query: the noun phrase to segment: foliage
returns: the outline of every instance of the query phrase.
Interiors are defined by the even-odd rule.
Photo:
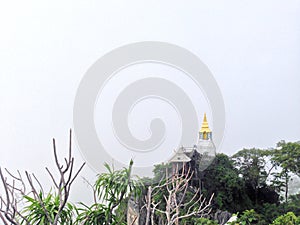
[[[24,196],[27,202],[27,206],[26,206],[23,211],[25,219],[26,220],[22,220],[22,224],[28,224],[29,221],[31,225],[50,225],[53,223],[54,219],[58,212],[60,205],[60,201],[59,196],[49,193],[44,199],[44,197],[41,191],[39,195],[42,202],[29,196]],[[58,221],[59,224],[64,225],[73,225],[73,212],[74,206],[68,202],[61,212]],[[49,216],[52,219],[49,222]]]
[[[238,213],[237,221],[232,223],[242,225],[254,224],[259,225],[266,224],[279,225],[300,224],[300,194],[288,196],[290,176],[294,174],[300,176],[300,144],[282,141],[277,144],[277,149],[263,150],[254,148],[241,150],[231,157],[224,154],[217,154],[212,164],[204,171],[200,172],[197,158],[188,165],[192,169],[191,177],[185,174],[177,179],[173,179],[174,183],[170,178],[172,167],[168,164],[156,165],[154,169],[154,179],[132,177],[132,160],[127,168],[116,170],[105,163],[107,173],[99,174],[93,188],[95,192],[95,203],[90,206],[82,204],[77,208],[67,201],[69,196],[71,185],[84,165],[72,176],[74,159],[69,148],[69,156],[65,160],[65,164],[59,164],[56,152],[55,142],[53,142],[54,147],[55,163],[61,176],[56,179],[48,169],[47,170],[54,184],[54,191],[44,195],[42,186],[34,175],[25,172],[27,180],[23,181],[20,172],[16,177],[7,171],[11,178],[7,178],[0,168],[1,180],[5,191],[4,196],[0,196],[0,218],[5,224],[40,225],[51,225],[55,224],[68,225],[74,224],[79,225],[125,225],[128,199],[139,199],[139,205],[146,196],[145,204],[148,196],[146,192],[151,188],[150,203],[144,208],[153,210],[148,216],[148,221],[154,219],[159,224],[167,223],[168,211],[172,208],[176,219],[171,224],[179,223],[201,225],[217,225],[215,221],[204,218],[210,212],[210,203],[214,210],[226,210],[230,212]],[[18,210],[20,195],[25,199],[25,206],[22,210]],[[31,195],[25,195],[25,183],[30,183]],[[279,194],[285,190],[285,202],[279,202]],[[199,205],[203,206],[208,205],[203,211],[195,211]],[[214,193],[214,199],[203,200],[202,196],[212,196]]]
[[[261,215],[257,213],[256,213],[254,209],[250,209],[252,210],[245,210],[242,214],[238,215],[238,217],[236,221],[229,223],[232,225],[265,225],[266,223],[267,222],[263,220]]]
[[[300,225],[300,217],[296,217],[294,213],[293,212],[289,212],[284,215],[280,216],[279,217],[275,219],[271,225]]]
[[[275,204],[265,203],[261,205],[256,207],[256,211],[262,216],[262,219],[266,221],[266,225],[272,223],[275,219],[281,215],[282,215],[289,211],[293,212],[297,215],[299,216],[300,214],[300,194],[298,194],[296,195],[289,196],[288,202],[279,203]]]
[[[202,193],[205,195],[215,193],[213,208],[216,209],[226,210],[232,212],[242,212],[247,209],[254,209],[256,214],[264,224],[272,223],[274,219],[290,210],[298,214],[300,206],[300,200],[295,196],[286,203],[280,203],[279,200],[280,189],[276,188],[274,184],[268,181],[272,179],[276,180],[274,174],[278,166],[274,161],[270,160],[273,156],[273,150],[247,149],[243,149],[231,158],[224,154],[218,154],[212,164],[204,171],[200,175]],[[155,166],[155,179],[164,177],[167,165]],[[156,197],[157,202],[164,197],[165,192],[163,189]],[[240,215],[246,217],[253,212],[249,210]],[[280,179],[284,179],[284,174],[278,174]],[[164,207],[164,202],[162,201],[160,206]]]
[[[190,224],[197,225],[218,225],[217,221],[215,221],[205,218],[193,218],[192,221],[192,223],[186,223],[186,225]]]
[[[201,174],[201,179],[203,187],[203,192],[209,194],[215,193],[214,204],[214,208],[217,209],[226,210],[232,212],[242,211],[248,208],[252,207],[251,202],[245,191],[245,185],[243,179],[239,175],[238,170],[234,167],[233,162],[227,155],[223,154],[217,154],[215,159],[211,165]]]
[[[281,167],[286,169],[293,173],[298,174],[296,175],[300,176],[300,143],[295,142],[295,143],[290,142],[286,143],[285,141],[282,141],[277,144],[278,149],[274,150],[273,160],[277,161],[280,165]]]
[[[76,208],[77,216],[75,224],[86,225],[104,225],[106,220],[105,213],[107,209],[105,205],[96,203],[90,206],[88,206],[82,203],[80,203],[82,206],[82,208]]]
[[[292,174],[296,174],[296,175],[300,176],[300,144],[298,143],[293,143],[289,142],[287,143],[284,141],[282,141],[277,144],[277,148],[272,151],[271,152],[271,160],[273,164],[277,167],[279,167],[277,171],[272,174],[274,178],[273,185],[280,191],[285,191],[285,201],[287,202],[288,198],[289,184],[290,179]]]
[[[290,195],[287,203],[285,207],[286,211],[291,211],[295,213],[296,215],[300,216],[300,193],[294,195]]]
[[[115,221],[115,224],[120,225],[126,225],[127,223],[127,215],[128,203],[128,199],[126,198],[125,200],[121,202],[119,206],[116,208],[115,213],[113,216],[113,221]]]
[[[157,184],[161,182],[162,180],[166,179],[166,175],[172,173],[172,169],[171,164],[166,163],[168,164],[161,163],[163,164],[154,165],[153,174],[154,172],[154,177],[155,178],[151,179],[151,183]]]
[[[276,188],[272,185],[268,184],[267,181],[275,167],[275,164],[268,165],[270,160],[270,151],[253,148],[251,149],[244,149],[238,152],[231,157],[234,161],[234,165],[239,171],[240,175],[244,181],[245,185],[245,190],[252,202],[253,208],[257,209],[256,208],[265,203],[279,203],[279,195],[276,191]]]
[[[246,186],[250,191],[253,190],[253,199],[256,205],[257,203],[258,205],[258,193],[260,188],[266,186],[266,180],[268,175],[265,169],[266,161],[264,155],[265,157],[265,151],[258,149],[253,148],[251,149],[244,149],[238,152],[234,155],[233,154],[232,158],[234,161],[234,166],[239,169],[240,175],[242,176]]]
[[[283,204],[274,204],[266,203],[262,205],[261,206],[256,208],[257,212],[259,212],[264,220],[266,221],[266,224],[268,224],[272,223],[273,220],[284,213],[285,212]]]
[[[124,168],[121,170],[115,170],[107,164],[104,165],[108,171],[107,173],[103,173],[99,175],[96,181],[95,186],[98,196],[98,198],[107,203],[107,207],[105,211],[106,223],[104,224],[110,224],[114,222],[113,217],[114,210],[132,194],[135,198],[140,197],[143,185],[138,178],[134,180],[131,176],[133,161],[131,160],[128,168]]]

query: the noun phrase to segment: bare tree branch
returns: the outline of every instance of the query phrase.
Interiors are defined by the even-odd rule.
[[[87,186],[90,186],[93,192],[93,199],[95,204],[97,204],[98,203],[97,198],[97,192],[94,186],[95,185],[93,185],[84,177],[81,178],[89,185]]]
[[[59,198],[59,206],[54,218],[51,217],[43,201],[44,192],[43,187],[39,180],[36,176],[25,171],[26,183],[28,183],[32,194],[34,199],[38,202],[42,209],[48,221],[52,225],[58,225],[59,220],[62,212],[64,208],[67,203],[70,193],[71,186],[83,168],[85,164],[84,162],[74,174],[73,170],[74,166],[74,157],[72,157],[72,133],[70,129],[68,154],[68,158],[64,158],[63,164],[60,164],[56,148],[55,139],[53,139],[53,149],[56,168],[57,168],[59,173],[58,177],[55,177],[51,171],[46,167],[46,170],[50,177],[55,187],[55,191]],[[7,174],[12,178],[12,182],[9,184],[0,167],[0,176],[5,193],[4,197],[0,196],[0,220],[6,225],[10,224],[17,225],[21,225],[20,220],[24,222],[25,221],[27,225],[32,225],[21,212],[18,208],[18,204],[17,197],[18,195],[22,197],[27,196],[26,191],[26,186],[24,181],[19,170],[17,176],[12,174],[6,169]]]
[[[157,185],[153,187],[149,186],[146,197],[145,196],[146,202],[145,207],[147,212],[146,217],[146,225],[149,225],[151,219],[151,224],[154,225],[154,217],[155,211],[164,215],[166,219],[165,224],[168,225],[178,225],[181,219],[186,218],[193,216],[200,216],[209,215],[211,208],[211,203],[213,198],[213,194],[208,201],[201,195],[199,195],[200,191],[201,190],[197,189],[190,200],[186,202],[186,194],[189,187],[189,183],[193,176],[193,172],[192,172],[184,166],[182,168],[180,172],[177,166],[171,177],[166,176],[166,180],[164,182]],[[161,201],[157,202],[155,200],[156,193],[154,192],[157,188],[158,191],[166,190],[166,194],[163,194],[163,199],[165,203],[165,207],[162,209],[157,207],[160,205]],[[185,214],[181,215],[182,208],[185,208]]]

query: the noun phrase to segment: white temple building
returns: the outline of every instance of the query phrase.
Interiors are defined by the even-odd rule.
[[[192,162],[195,155],[200,155],[200,158],[199,158],[197,163],[199,168],[199,171],[202,171],[206,169],[212,162],[215,157],[216,153],[216,148],[213,141],[212,132],[209,126],[206,115],[205,113],[204,116],[201,128],[199,132],[198,141],[194,146],[190,147],[183,146],[178,149],[175,153],[174,155],[168,162],[173,164],[174,165],[181,166],[194,162]]]

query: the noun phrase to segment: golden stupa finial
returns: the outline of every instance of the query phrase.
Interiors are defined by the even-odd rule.
[[[204,132],[208,133],[212,131],[209,129],[209,126],[207,120],[206,113],[204,113],[204,117],[201,128],[200,132],[203,133]]]

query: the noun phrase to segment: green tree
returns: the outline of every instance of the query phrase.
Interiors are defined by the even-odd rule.
[[[278,197],[275,192],[274,188],[267,185],[267,180],[270,175],[272,170],[276,166],[274,165],[269,169],[267,171],[267,164],[269,156],[269,151],[253,148],[251,149],[244,149],[238,152],[232,156],[234,163],[235,167],[239,170],[240,175],[242,176],[246,186],[249,197],[253,200],[256,206],[262,203],[267,202],[273,203],[278,201]],[[271,193],[272,191],[273,195],[266,196],[263,194],[268,192]]]
[[[277,145],[278,149],[275,151],[273,159],[278,161],[282,167],[286,167],[289,168],[290,171],[300,176],[300,143],[298,142],[290,142],[280,141]]]
[[[137,176],[134,180],[131,174],[132,172],[133,161],[131,160],[128,168],[124,168],[121,170],[115,170],[107,164],[104,165],[108,171],[107,173],[103,173],[99,175],[96,181],[95,186],[98,196],[104,203],[107,203],[107,207],[105,211],[106,221],[106,225],[117,223],[113,219],[115,209],[121,205],[125,201],[126,201],[131,194],[135,197],[140,197],[143,185]]]
[[[275,204],[266,203],[261,205],[260,207],[257,207],[256,211],[260,213],[265,221],[269,224],[271,224],[275,219],[281,215],[285,214],[287,212],[292,212],[296,214],[294,215],[300,216],[300,194],[295,194],[297,195],[290,195],[288,199],[288,202],[284,202]]]
[[[297,194],[293,195],[291,195],[289,196],[287,206],[285,207],[288,211],[292,211],[293,212],[298,216],[300,216],[300,193]]]
[[[214,202],[214,208],[217,209],[226,210],[232,212],[242,211],[253,206],[245,190],[245,184],[243,180],[239,175],[238,170],[234,166],[233,162],[227,155],[223,154],[217,154],[215,159],[211,165],[201,174],[201,180],[203,191],[209,194],[215,193]]]
[[[272,163],[277,167],[277,171],[272,174],[274,177],[273,185],[277,187],[281,192],[283,187],[284,189],[285,195],[285,199],[286,203],[288,201],[289,183],[292,173],[297,175],[300,176],[300,143],[295,143],[282,141],[277,144],[277,148],[270,152],[271,158]]]
[[[154,176],[150,183],[158,184],[159,183],[163,180],[166,179],[166,175],[168,174],[171,175],[172,173],[172,168],[171,164],[167,163],[161,163],[163,164],[154,165],[154,169],[153,170]]]

